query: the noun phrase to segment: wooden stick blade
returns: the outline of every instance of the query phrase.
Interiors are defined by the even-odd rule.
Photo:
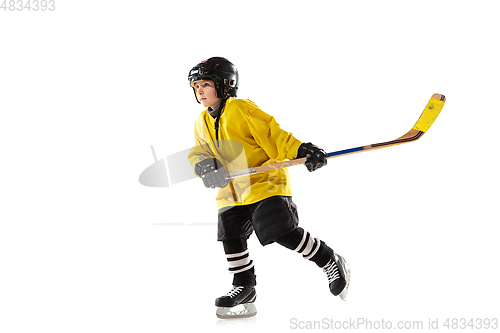
[[[446,99],[444,95],[438,94],[434,94],[430,99],[422,113],[416,123],[409,132],[399,138],[395,140],[369,145],[364,147],[364,150],[378,149],[410,142],[420,139],[431,126],[434,122],[441,111],[444,105]]]

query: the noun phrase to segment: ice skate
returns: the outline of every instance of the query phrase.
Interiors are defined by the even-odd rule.
[[[323,270],[327,276],[330,290],[333,295],[338,296],[343,300],[346,300],[347,296],[350,279],[351,270],[344,258],[337,254],[334,254],[332,258],[328,264],[323,267]]]
[[[233,286],[232,290],[224,296],[217,298],[214,304],[218,307],[216,311],[217,317],[221,319],[242,318],[251,317],[256,315],[257,311],[254,303],[256,299],[256,294],[255,287],[251,286]]]

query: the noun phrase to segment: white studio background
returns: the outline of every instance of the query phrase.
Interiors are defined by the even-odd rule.
[[[56,11],[0,10],[0,137],[1,141],[0,280],[0,331],[5,332],[111,332],[206,332],[265,329],[292,330],[326,318],[341,321],[363,318],[373,321],[422,321],[427,329],[429,319],[464,318],[498,318],[499,303],[498,240],[498,142],[495,125],[498,120],[499,63],[497,2],[491,1],[308,1],[56,1]],[[261,247],[254,235],[249,242],[258,277],[257,317],[248,320],[220,321],[215,317],[214,299],[229,290],[231,281],[220,242],[216,242],[215,194],[195,179],[169,188],[150,188],[139,185],[138,175],[154,161],[149,145],[154,145],[159,159],[187,148],[193,143],[193,124],[201,110],[187,82],[187,71],[201,60],[220,55],[232,60],[240,72],[239,98],[250,98],[301,141],[312,141],[329,152],[394,139],[410,130],[433,93],[445,94],[448,100],[439,118],[425,136],[416,143],[330,160],[328,167],[311,174],[301,167],[289,169],[302,226],[348,259],[353,270],[349,301],[345,303],[329,294],[326,278],[317,266],[276,245]]]

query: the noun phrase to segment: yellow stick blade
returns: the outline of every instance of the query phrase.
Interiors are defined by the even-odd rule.
[[[418,120],[414,126],[413,129],[420,131],[425,132],[429,129],[438,116],[442,109],[445,103],[446,99],[444,95],[434,94],[428,103],[426,107]]]

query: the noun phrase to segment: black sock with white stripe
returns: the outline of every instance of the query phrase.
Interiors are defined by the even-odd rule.
[[[223,241],[224,249],[229,266],[229,272],[234,275],[233,278],[233,285],[238,286],[256,286],[256,276],[254,270],[253,260],[250,259],[245,237],[240,239],[232,239]]]
[[[276,242],[303,255],[304,258],[314,262],[320,267],[324,267],[333,256],[334,251],[322,241],[317,238],[313,238],[310,233],[299,227],[288,234],[277,239]]]

